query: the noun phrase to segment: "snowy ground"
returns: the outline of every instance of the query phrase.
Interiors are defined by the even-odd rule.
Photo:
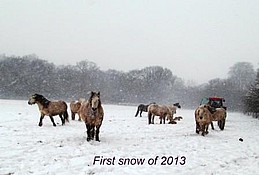
[[[22,101],[0,100],[0,174],[57,174],[64,175],[79,174],[96,175],[101,174],[105,175],[110,174],[128,174],[132,175],[137,174],[146,174],[150,175],[157,174],[196,174],[203,175],[228,174],[252,175],[259,174],[259,120],[244,115],[239,113],[228,113],[226,125],[224,131],[220,131],[215,123],[216,130],[212,131],[205,137],[195,134],[194,116],[193,115],[194,110],[178,110],[176,116],[182,115],[184,119],[175,125],[166,124],[162,125],[158,124],[158,117],[155,125],[147,125],[147,116],[144,112],[142,118],[134,116],[136,111],[136,107],[126,106],[104,105],[105,117],[101,130],[100,135],[101,142],[87,142],[84,123],[76,121],[72,121],[64,126],[61,126],[59,116],[54,118],[56,123],[59,123],[57,127],[53,127],[49,118],[44,118],[42,127],[38,127],[39,117],[38,106],[29,106],[26,101]],[[98,161],[101,157],[103,162]],[[243,142],[238,140],[242,138]]]

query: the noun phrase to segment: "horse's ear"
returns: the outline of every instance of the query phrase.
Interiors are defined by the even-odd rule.
[[[98,97],[100,97],[100,91],[97,92]]]
[[[92,95],[94,93],[92,91],[88,91],[87,94],[90,95],[88,94]]]
[[[34,98],[35,98],[39,96],[39,94],[35,93],[35,94],[31,96]]]

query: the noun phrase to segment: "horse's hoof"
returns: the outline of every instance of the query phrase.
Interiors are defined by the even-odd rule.
[[[43,123],[39,123],[38,127],[39,125],[41,128],[42,124]]]
[[[92,139],[88,137],[87,140],[88,142]]]
[[[53,124],[54,127],[56,127],[56,124]]]

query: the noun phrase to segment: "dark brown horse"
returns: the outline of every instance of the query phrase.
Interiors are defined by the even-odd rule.
[[[83,102],[79,111],[79,115],[80,117],[85,123],[87,131],[87,141],[93,140],[95,135],[95,140],[98,141],[100,141],[99,136],[100,127],[101,127],[104,115],[104,111],[101,104],[100,96],[100,92],[91,92],[91,95],[88,101]]]
[[[39,126],[42,126],[42,121],[45,115],[49,116],[53,124],[53,126],[57,126],[56,125],[54,121],[53,116],[59,115],[61,119],[62,123],[62,125],[64,125],[66,120],[68,122],[67,104],[63,101],[50,101],[46,99],[43,95],[37,94],[35,94],[31,96],[28,102],[29,105],[36,104],[38,105],[41,115],[40,119]]]
[[[143,104],[141,104],[139,105],[137,109],[137,111],[135,115],[136,118],[140,112],[140,117],[142,117],[142,112],[148,112],[148,106],[151,104],[155,104],[155,102],[153,102],[147,105]]]

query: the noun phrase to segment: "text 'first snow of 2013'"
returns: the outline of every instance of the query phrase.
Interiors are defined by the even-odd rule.
[[[118,158],[114,156],[113,157],[95,156],[94,155],[93,164],[94,165],[126,165],[124,166],[132,165],[132,166],[137,165],[141,166],[142,165],[184,165],[186,164],[186,157],[184,156],[156,156],[148,158],[136,157],[130,157],[132,158],[126,157],[120,157]]]

